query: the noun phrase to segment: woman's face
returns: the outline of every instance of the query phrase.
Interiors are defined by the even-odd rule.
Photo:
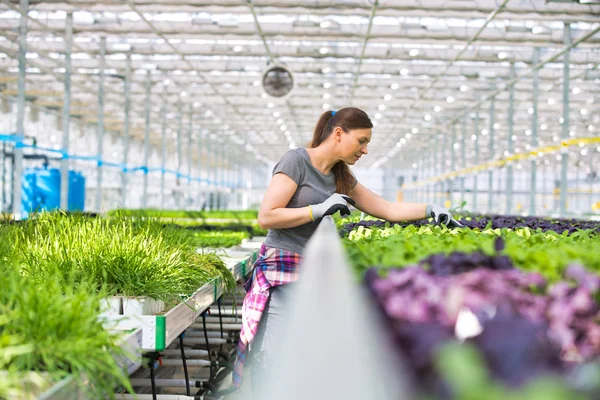
[[[340,128],[336,127],[334,133],[338,134],[337,129],[341,131],[339,137],[339,146],[342,159],[346,164],[353,165],[364,155],[368,153],[367,147],[371,139],[372,132],[372,128],[348,130],[347,132],[343,132]]]

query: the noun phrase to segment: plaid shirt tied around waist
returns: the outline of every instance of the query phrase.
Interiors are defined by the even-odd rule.
[[[244,363],[248,354],[249,348],[257,333],[260,322],[270,296],[270,288],[294,282],[298,279],[298,266],[301,258],[299,254],[289,251],[266,246],[262,244],[259,255],[254,267],[252,278],[245,283],[244,287],[247,292],[242,305],[242,327],[240,333],[240,338],[237,348],[237,355],[233,373],[233,383],[237,388],[242,385]]]

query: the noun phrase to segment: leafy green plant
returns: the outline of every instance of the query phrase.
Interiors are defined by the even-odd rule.
[[[266,236],[268,233],[268,229],[262,228],[257,224],[259,223],[254,223],[253,222],[252,227],[253,236]]]
[[[0,324],[0,367],[8,369],[6,375],[13,379],[20,375],[33,385],[43,387],[45,381],[50,384],[71,375],[91,398],[104,398],[111,397],[116,386],[122,386],[132,391],[126,372],[118,365],[115,357],[125,355],[118,345],[120,335],[106,331],[98,317],[100,300],[104,293],[91,293],[84,288],[72,289],[65,288],[59,276],[47,276],[43,285],[19,274],[15,267],[3,265],[0,269],[0,313],[5,323]],[[0,383],[0,397],[9,398],[20,390],[28,390],[29,384],[18,384]]]
[[[462,201],[460,204],[455,207],[450,209],[451,213],[454,215],[463,215],[467,213],[465,209],[466,204],[467,206],[467,201]]]
[[[542,232],[541,229],[534,231],[528,228],[512,229],[457,229],[451,230],[445,227],[431,225],[402,227],[397,225],[391,226],[387,224],[385,228],[367,228],[361,227],[351,232],[348,237],[343,239],[349,259],[360,277],[367,268],[372,266],[389,267],[400,267],[417,263],[433,254],[449,254],[453,252],[471,253],[477,250],[489,255],[495,254],[494,243],[496,237],[503,237],[506,246],[502,253],[508,256],[516,266],[524,270],[540,272],[552,282],[561,278],[564,269],[568,264],[577,262],[582,264],[592,271],[600,271],[600,241],[597,235],[584,230],[568,235],[568,233],[559,234],[553,231]]]

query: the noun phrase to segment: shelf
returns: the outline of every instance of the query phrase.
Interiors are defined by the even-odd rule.
[[[221,280],[215,280],[204,285],[185,301],[176,306],[162,315],[110,315],[106,316],[110,329],[123,330],[132,330],[122,339],[122,347],[129,356],[117,361],[119,365],[126,369],[130,375],[143,365],[142,352],[148,352],[163,351],[197,320],[199,315],[206,310],[224,294],[224,287]],[[237,247],[232,249],[223,249],[225,255],[221,257],[233,274],[237,281],[241,281],[251,273],[259,252]],[[78,400],[84,398],[72,376],[59,382],[38,397],[38,400]],[[185,343],[204,344],[205,338],[185,337]],[[227,339],[215,338],[209,338],[210,345],[227,343]],[[239,328],[238,324],[225,324],[224,329],[234,328]],[[212,327],[221,326],[213,322],[208,326]],[[213,315],[218,315],[217,309]]]
[[[247,277],[252,270],[255,263],[258,257],[258,252],[256,251],[249,252],[249,250],[235,249],[229,249],[231,250],[223,249],[226,255],[221,257],[228,267],[231,269],[236,281],[239,281]]]
[[[141,347],[144,352],[163,351],[186,330],[196,319],[202,313],[221,297],[224,292],[222,280],[214,280],[198,289],[190,298],[176,306],[162,315],[113,315],[108,318],[119,329],[142,329],[142,343]],[[232,250],[227,252],[227,256],[221,257],[232,271],[236,280],[240,280],[250,272],[258,256],[257,252],[243,252]]]
[[[136,329],[140,328],[142,331],[142,351],[147,352],[162,351],[167,347],[190,325],[194,322],[196,318],[223,294],[223,285],[221,280],[215,280],[204,285],[185,301],[176,306],[162,315],[120,315],[110,316],[110,319],[118,329]]]
[[[76,382],[72,377],[67,377],[54,385],[39,396],[38,395],[38,400],[77,400],[85,398],[81,394]]]
[[[118,362],[121,367],[127,369],[129,376],[142,366],[143,362],[142,353],[142,348],[143,334],[141,329],[136,329],[124,337],[121,346],[127,355],[127,356],[120,360]]]

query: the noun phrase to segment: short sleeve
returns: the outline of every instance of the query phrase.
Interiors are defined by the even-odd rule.
[[[297,152],[293,150],[289,150],[275,166],[273,170],[273,176],[279,173],[282,173],[288,176],[299,186],[303,180],[304,170],[302,166],[302,161],[301,156]]]

